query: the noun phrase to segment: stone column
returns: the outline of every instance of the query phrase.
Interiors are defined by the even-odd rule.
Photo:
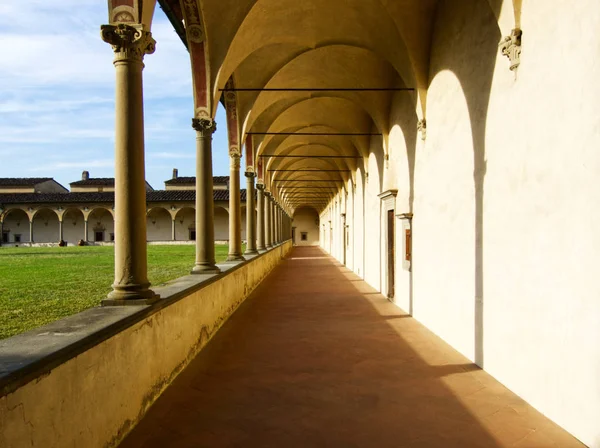
[[[230,151],[230,174],[229,209],[229,249],[227,261],[239,261],[244,260],[241,249],[241,209],[240,186],[240,155],[239,151]]]
[[[3,234],[4,236],[3,227],[3,222],[4,221],[0,220],[0,246],[4,245],[3,244]]]
[[[29,242],[32,243],[34,242],[33,235],[33,218],[30,218],[29,225],[30,223],[29,236]]]
[[[104,305],[120,304],[124,300],[154,300],[158,297],[149,288],[150,284],[147,278],[146,204],[145,164],[144,157],[143,84],[142,80],[143,60],[144,55],[154,53],[155,42],[150,33],[141,25],[102,25],[101,30],[102,39],[111,45],[115,53],[114,63],[116,70],[116,91],[115,166],[115,278],[113,289]]]
[[[255,172],[246,172],[245,175],[247,179],[246,198],[246,227],[247,245],[245,255],[254,255],[258,254],[256,243],[255,199],[255,191],[254,182]]]
[[[64,237],[63,228],[63,221],[61,218],[59,221],[59,242],[63,241],[63,235]]]
[[[176,219],[174,218],[172,218],[172,236],[171,234],[172,241],[176,241]]]
[[[215,120],[203,118],[193,118],[192,125],[197,132],[196,149],[196,254],[196,259],[192,274],[202,274],[219,273],[220,269],[215,264],[214,229],[214,202],[212,168],[212,136],[216,129]]]
[[[271,212],[270,216],[271,220],[271,237],[272,245],[275,246],[277,245],[276,228],[276,218],[275,220],[276,212],[275,201],[273,197],[271,197],[271,204],[270,202]]]
[[[266,251],[265,240],[265,207],[264,184],[257,184],[257,249],[260,253]]]
[[[276,240],[278,244],[280,244],[282,240],[281,235],[281,223],[280,219],[281,215],[281,211],[279,203],[276,202],[275,207],[276,212],[275,216],[275,220]]]
[[[271,213],[271,193],[267,191],[265,194],[264,202],[265,204],[265,245],[267,249],[273,248],[273,244],[271,228],[272,228]]]
[[[88,220],[86,219],[84,219],[84,234],[83,241],[86,242],[88,241],[88,230],[89,232],[88,224]]]

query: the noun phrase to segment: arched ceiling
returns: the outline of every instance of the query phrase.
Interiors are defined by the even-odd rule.
[[[236,105],[240,142],[251,134],[255,157],[263,160],[265,186],[284,204],[292,208],[311,205],[321,209],[311,197],[329,198],[346,183],[357,168],[365,169],[365,161],[372,150],[372,138],[381,136],[380,152],[386,153],[392,90],[370,91],[364,89],[415,89],[404,92],[414,102],[416,111],[422,107],[429,76],[429,54],[433,22],[438,0],[215,0],[180,0],[182,5],[197,1],[202,15],[208,72],[206,76],[210,92],[213,117],[224,87],[234,85],[236,90]]]

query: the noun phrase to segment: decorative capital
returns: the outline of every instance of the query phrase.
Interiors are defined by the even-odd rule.
[[[420,133],[421,137],[422,140],[426,140],[427,128],[426,118],[421,120],[419,120],[417,124],[417,131]]]
[[[229,149],[229,156],[232,158],[241,158],[241,153],[240,149],[236,146],[231,146]]]
[[[103,40],[111,45],[115,53],[115,63],[119,61],[126,60],[137,61],[141,62],[146,54],[154,54],[156,42],[152,37],[151,32],[144,30],[142,25],[129,25],[121,23],[116,25],[101,25],[101,36]]]
[[[264,191],[265,185],[261,183],[257,183],[256,187],[257,189],[262,191],[263,189]]]
[[[256,177],[256,174],[252,171],[245,171],[245,176],[248,178],[252,178]]]
[[[204,118],[192,118],[192,127],[203,136],[210,136],[216,131],[217,127],[215,120]]]
[[[230,167],[235,170],[238,171],[239,171],[240,167],[240,156],[235,154],[231,154],[230,152]]]
[[[513,71],[517,69],[520,64],[521,46],[522,34],[522,30],[518,28],[513,29],[510,35],[503,38],[499,45],[502,54],[508,57],[510,61],[510,70]]]

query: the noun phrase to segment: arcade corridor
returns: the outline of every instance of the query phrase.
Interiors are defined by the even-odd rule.
[[[273,271],[159,399],[120,447],[487,447],[575,447],[581,444],[467,360],[317,247],[294,248],[288,258]]]

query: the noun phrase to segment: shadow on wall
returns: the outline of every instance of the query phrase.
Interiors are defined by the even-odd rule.
[[[447,70],[453,72],[461,84],[468,108],[471,123],[474,163],[473,179],[475,192],[475,237],[474,246],[475,268],[474,276],[475,286],[474,309],[474,351],[476,364],[483,367],[484,363],[484,352],[483,347],[484,329],[483,314],[484,300],[483,237],[484,231],[483,215],[484,197],[484,181],[486,172],[485,135],[491,88],[501,34],[497,21],[503,0],[465,0],[458,9],[454,1],[444,0],[439,3],[435,21],[432,49],[443,47],[446,51],[436,52],[432,50],[430,83],[440,71]]]

